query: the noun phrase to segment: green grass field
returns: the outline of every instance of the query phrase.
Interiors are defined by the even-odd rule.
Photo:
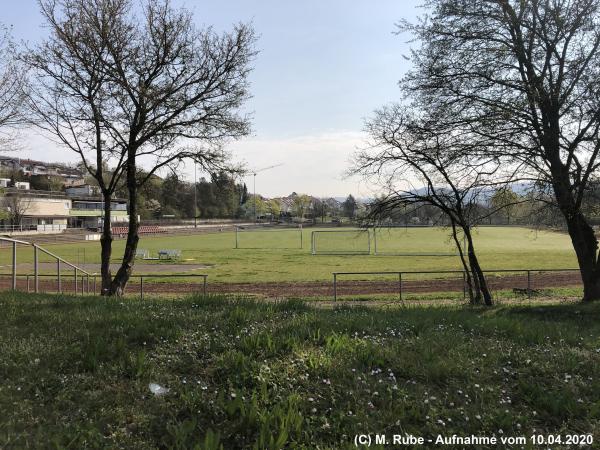
[[[600,321],[600,304],[500,306],[486,310],[466,307],[354,308],[316,309],[298,301],[275,303],[216,297],[142,301],[1,293],[0,298],[0,448],[30,449],[47,448],[209,449],[352,448],[356,433],[413,434],[430,438],[440,435],[514,436],[582,434],[600,438]],[[164,396],[155,396],[148,388],[154,382],[170,390]],[[557,445],[534,446],[528,443],[510,448],[575,448]]]
[[[333,271],[396,271],[445,270],[460,269],[458,257],[347,255],[311,255],[310,246],[312,227],[303,230],[303,248],[299,249],[299,235],[297,231],[283,232],[240,233],[240,247],[254,247],[235,249],[235,236],[233,232],[177,236],[142,237],[139,247],[148,250],[154,254],[160,249],[182,249],[182,263],[207,265],[198,271],[209,274],[211,282],[311,281],[316,280],[330,280]],[[576,261],[569,237],[565,234],[548,231],[536,231],[524,228],[482,227],[475,231],[475,242],[484,269],[570,268],[576,266]],[[451,247],[447,228],[416,228],[383,231],[378,242],[380,250],[415,252],[447,252]],[[47,245],[49,250],[74,263],[99,263],[99,242],[62,245]],[[5,248],[0,254],[0,263],[5,274],[9,271],[10,250]],[[124,240],[114,242],[114,263],[122,255]],[[32,250],[20,252],[20,262],[32,262]],[[177,272],[165,265],[165,272]],[[51,262],[50,258],[42,256],[41,261]]]

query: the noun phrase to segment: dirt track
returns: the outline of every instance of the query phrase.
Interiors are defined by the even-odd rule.
[[[208,293],[239,293],[252,294],[272,298],[327,297],[333,296],[333,281],[242,283],[211,283],[209,278]],[[340,277],[337,286],[337,295],[342,296],[377,294],[397,294],[399,290],[399,281],[358,281]],[[420,280],[402,280],[402,291],[404,295],[414,293],[463,292],[463,279],[455,278]],[[555,287],[579,286],[581,282],[578,272],[551,272],[541,273],[531,272],[531,289],[538,290]],[[202,281],[198,279],[198,283],[160,283],[149,280],[144,282],[144,292],[149,294],[154,293],[190,293],[202,291]],[[491,290],[527,289],[527,275],[487,276]],[[42,278],[39,283],[41,292],[57,292],[57,279]],[[72,279],[65,278],[62,283],[63,292],[73,292],[75,287]],[[127,291],[132,294],[140,291],[138,281],[134,279],[129,285]],[[4,276],[0,281],[0,289],[9,289],[11,280]],[[18,278],[18,289],[27,290],[27,284],[25,279]],[[29,289],[33,290],[33,278],[29,277]],[[89,290],[93,292],[93,283],[90,282]],[[81,290],[81,281],[77,286]]]

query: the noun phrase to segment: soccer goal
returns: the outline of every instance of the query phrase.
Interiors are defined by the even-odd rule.
[[[235,232],[235,249],[303,249],[303,233],[302,226],[293,228],[253,227],[236,227]]]
[[[369,230],[361,229],[355,229],[353,230],[317,230],[312,232],[311,237],[311,253],[314,255],[368,255],[371,251],[371,239]]]
[[[448,229],[443,227],[405,226],[386,226],[372,229],[374,254],[381,256],[420,256],[443,257],[454,257],[459,256],[459,252],[454,241],[450,236]],[[461,245],[464,247],[463,237],[461,236]]]

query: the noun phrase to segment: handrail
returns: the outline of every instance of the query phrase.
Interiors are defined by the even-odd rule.
[[[34,243],[31,245],[46,254],[60,261],[70,267],[74,269],[76,269],[84,274],[89,276],[93,276],[97,274],[98,273],[90,273],[83,269],[69,262],[38,245]]]
[[[12,238],[0,237],[0,241],[3,241],[15,243],[27,245],[32,245],[32,243],[24,241],[13,239]]]
[[[92,274],[81,268],[69,262],[34,243],[29,242],[5,237],[0,237],[0,242],[8,242],[12,243],[12,289],[16,291],[17,283],[17,244],[32,246],[34,250],[34,270],[35,290],[36,294],[39,290],[39,271],[38,250],[56,259],[57,263],[57,275],[59,290],[61,289],[61,263],[62,263],[74,269],[74,273],[76,290],[77,292],[77,286],[78,272],[80,272],[87,277],[89,291],[89,277],[95,277],[96,274]],[[82,282],[82,290],[83,288],[83,281]],[[82,281],[84,277],[82,276]]]

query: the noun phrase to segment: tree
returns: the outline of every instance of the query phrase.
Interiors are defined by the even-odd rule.
[[[276,219],[275,220],[279,218],[281,213],[281,204],[280,200],[276,199],[270,199],[267,204],[267,208],[270,215],[271,215],[272,219]]]
[[[473,147],[468,134],[455,133],[444,126],[440,118],[405,110],[402,106],[393,105],[377,111],[366,127],[372,141],[371,147],[356,156],[353,172],[378,183],[385,189],[386,195],[371,205],[368,220],[375,222],[387,219],[406,206],[420,208],[424,206],[432,207],[449,220],[452,238],[456,245],[465,273],[471,303],[491,305],[493,301],[475,249],[472,233],[472,228],[481,221],[477,201],[492,187],[506,178],[497,159],[480,156],[483,152],[477,147]],[[461,243],[461,234],[466,241],[467,248],[463,249]]]
[[[355,217],[357,209],[357,203],[354,197],[350,194],[343,203],[342,206],[343,211],[344,215],[350,219],[356,218]]]
[[[252,27],[242,24],[235,26],[232,32],[218,35],[210,28],[198,30],[185,9],[175,10],[167,0],[145,0],[139,13],[132,0],[43,0],[42,11],[52,31],[51,40],[29,58],[32,65],[52,79],[52,83],[42,84],[46,102],[53,106],[52,99],[59,104],[55,115],[61,119],[61,126],[51,127],[45,119],[46,127],[82,156],[85,150],[94,148],[99,162],[89,169],[101,183],[103,178],[98,172],[103,155],[111,155],[116,161],[115,175],[123,175],[129,199],[129,228],[122,262],[109,287],[103,284],[106,294],[122,295],[133,270],[138,240],[139,189],[160,169],[175,166],[184,159],[192,159],[204,169],[212,171],[229,166],[222,146],[229,140],[239,138],[249,133],[249,117],[239,114],[238,110],[248,97],[248,76],[254,54],[255,37]],[[63,138],[65,128],[72,133],[79,134],[79,128],[88,132],[89,139],[77,139],[75,146],[71,137]],[[78,102],[73,109],[81,111],[79,115],[63,114],[72,110],[61,105],[74,99]],[[143,160],[147,168],[146,173],[140,177],[139,168]],[[61,71],[47,70],[59,61]],[[65,53],[70,59],[62,65]],[[61,89],[68,89],[68,95],[62,95]],[[47,119],[52,114],[46,113],[41,116]]]
[[[321,222],[324,223],[328,210],[328,206],[325,200],[319,199],[314,199],[311,206],[311,214],[315,223],[317,218],[321,218]]]
[[[31,199],[16,192],[4,196],[4,203],[7,212],[7,216],[9,220],[11,225],[16,226],[20,226],[26,214],[30,211],[31,205]]]
[[[519,201],[519,196],[508,186],[503,186],[496,190],[490,199],[490,203],[492,207],[496,210],[503,210],[506,215],[506,220],[507,224],[511,224],[511,217],[514,212]]]
[[[62,178],[58,176],[38,175],[32,175],[29,179],[32,189],[50,191],[61,191],[64,185],[64,182]]]
[[[600,264],[596,236],[581,206],[591,183],[596,182],[600,147],[600,2],[596,0],[557,1],[553,0],[494,0],[480,1],[432,0],[427,3],[430,11],[417,25],[403,24],[400,28],[414,34],[422,45],[413,52],[414,69],[402,81],[405,91],[424,109],[444,109],[450,113],[455,124],[469,127],[473,138],[487,143],[485,150],[511,164],[520,165],[522,178],[534,180],[550,189],[556,205],[564,218],[578,261],[584,288],[583,301],[600,300]]]
[[[106,124],[116,120],[123,115],[117,97],[113,95],[117,92],[105,66],[110,57],[109,45],[122,46],[126,36],[121,26],[126,2],[117,0],[111,1],[86,2],[79,0],[40,1],[41,12],[50,30],[50,36],[36,48],[25,53],[24,60],[30,68],[33,85],[28,100],[33,122],[66,148],[78,155],[81,168],[91,176],[100,189],[103,199],[103,223],[101,239],[101,259],[102,295],[111,293],[112,274],[110,264],[112,252],[111,204],[125,167],[126,152],[118,143],[114,134]]]
[[[16,127],[24,122],[23,111],[25,103],[26,89],[27,88],[26,71],[20,64],[16,56],[16,49],[10,35],[9,29],[0,24],[0,147],[8,148],[8,144],[14,144],[14,131]]]
[[[294,195],[292,209],[295,216],[299,218],[302,221],[311,203],[311,197],[305,194]]]
[[[243,205],[243,209],[245,218],[252,219],[256,217],[261,217],[265,215],[269,210],[269,203],[265,202],[261,196],[257,194],[248,194],[248,201]]]

